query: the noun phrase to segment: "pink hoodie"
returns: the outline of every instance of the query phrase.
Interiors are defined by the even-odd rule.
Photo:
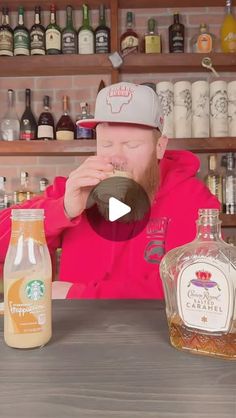
[[[160,164],[161,182],[151,209],[151,217],[145,229],[137,236],[127,241],[110,241],[101,237],[93,231],[89,224],[85,213],[71,221],[65,215],[63,205],[66,177],[57,177],[52,185],[47,188],[44,196],[35,198],[22,204],[21,207],[28,208],[45,208],[45,228],[47,241],[51,254],[60,246],[62,250],[60,273],[60,280],[72,282],[73,284],[66,297],[70,298],[163,298],[163,292],[161,280],[159,274],[159,263],[164,253],[173,248],[184,244],[194,239],[196,232],[195,222],[197,218],[199,208],[220,208],[219,202],[202,182],[195,177],[199,164],[198,158],[190,152],[184,151],[166,151],[165,155]],[[6,209],[0,213],[0,262],[3,264],[9,241],[11,224],[10,216],[11,209]]]

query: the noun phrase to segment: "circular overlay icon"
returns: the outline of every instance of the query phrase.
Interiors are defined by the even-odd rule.
[[[104,180],[91,191],[87,201],[86,213],[88,221],[95,232],[103,238],[113,241],[122,241],[129,240],[141,233],[146,226],[150,216],[150,202],[147,194],[143,188],[136,182],[132,179],[120,176],[115,176]]]

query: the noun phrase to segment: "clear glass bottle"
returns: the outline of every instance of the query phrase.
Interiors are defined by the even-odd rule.
[[[0,210],[2,210],[8,207],[9,207],[9,203],[8,198],[6,191],[6,177],[2,176],[0,176]]]
[[[2,23],[0,27],[0,56],[13,56],[13,30],[10,25],[9,22],[9,10],[7,7],[3,7],[2,10]]]
[[[179,17],[179,13],[175,12],[177,13],[174,13],[174,20],[173,24],[169,26],[169,52],[172,53],[183,53],[184,51],[185,37],[185,28],[184,26],[180,21]]]
[[[4,264],[4,337],[5,343],[11,347],[18,348],[30,348],[44,346],[50,339],[52,334],[51,293],[52,269],[50,256],[45,237],[44,226],[44,209],[12,209],[12,226],[10,242]]]
[[[134,16],[132,12],[128,11],[126,15],[126,31],[121,35],[120,42],[120,49],[122,56],[124,56],[130,53],[135,53],[139,52],[139,38],[137,34],[134,30]]]
[[[214,52],[216,47],[216,37],[214,34],[210,33],[207,24],[203,23],[202,23],[199,28],[199,32],[192,37],[190,41],[191,51],[195,53],[207,53]]]
[[[147,53],[161,53],[161,35],[158,34],[156,30],[156,21],[154,18],[150,18],[148,21],[148,30],[144,37],[144,52]]]
[[[15,109],[14,98],[14,92],[12,89],[8,89],[8,107],[7,111],[1,121],[0,124],[1,139],[8,141],[17,140],[19,139],[20,135],[20,123]]]
[[[227,153],[226,155],[222,157],[222,165],[226,168],[225,173],[223,177],[223,212],[227,214],[236,214],[236,182],[235,161],[235,157],[234,153]]]
[[[50,7],[50,22],[46,28],[46,54],[50,55],[54,55],[61,54],[61,32],[60,28],[57,24],[56,19],[56,7],[53,3]]]
[[[63,96],[63,113],[56,125],[56,139],[59,140],[73,140],[75,135],[75,126],[69,114],[69,100],[68,96]]]
[[[89,108],[87,103],[85,102],[81,102],[80,105],[81,109],[81,113],[77,116],[76,121],[76,139],[93,139],[94,137],[93,129],[85,127],[83,127],[79,125],[79,121],[83,120],[84,119],[91,119],[95,117],[89,113]]]
[[[44,96],[43,103],[43,111],[40,115],[38,120],[37,137],[39,139],[43,139],[54,140],[55,138],[55,132],[54,119],[52,114],[50,111],[50,100],[49,96]]]
[[[229,53],[235,53],[236,51],[236,21],[233,15],[232,8],[232,0],[226,0],[225,16],[220,30],[221,46],[221,48],[222,52]]]
[[[95,30],[95,53],[110,53],[110,29],[106,24],[105,6],[102,3],[99,8],[99,24],[97,28]]]
[[[43,25],[41,23],[41,10],[40,6],[36,6],[35,9],[35,14],[34,23],[30,30],[30,45],[31,55],[45,55],[45,29]]]
[[[194,353],[232,359],[236,360],[236,307],[235,303],[236,281],[236,248],[223,241],[221,237],[221,222],[219,218],[219,209],[200,209],[199,214],[197,235],[194,241],[170,251],[163,257],[160,266],[160,272],[164,287],[167,317],[171,344],[176,348],[189,351]]]
[[[29,182],[29,176],[28,172],[22,171],[20,174],[20,186],[19,190],[14,191],[13,198],[14,204],[20,204],[24,202],[26,200],[30,200],[33,196],[34,198],[34,193],[31,189],[30,191]]]
[[[72,6],[68,5],[66,8],[66,14],[67,18],[66,25],[62,32],[62,53],[65,54],[77,54],[78,52],[78,38],[76,30],[74,29],[73,22],[73,11]]]
[[[84,4],[82,6],[83,18],[82,25],[79,29],[78,34],[78,53],[81,54],[93,54],[95,50],[95,43],[94,32],[90,24],[89,10],[88,5]]]
[[[222,204],[223,200],[223,179],[222,177],[217,170],[217,156],[214,154],[208,156],[208,172],[205,178],[205,182],[212,194],[213,194],[217,197],[221,204]]]
[[[21,118],[20,123],[20,139],[23,140],[32,140],[37,139],[37,124],[31,108],[31,90],[26,88],[25,93],[25,110]]]
[[[14,54],[15,56],[20,55],[26,56],[30,55],[30,37],[29,32],[28,30],[24,24],[24,11],[23,7],[19,7],[18,14],[18,23],[14,30]]]

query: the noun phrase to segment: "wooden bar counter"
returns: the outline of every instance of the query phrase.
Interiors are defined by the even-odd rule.
[[[49,344],[43,348],[30,350],[20,350],[7,347],[3,340],[3,317],[0,317],[1,342],[0,347],[0,418],[7,418],[137,418],[236,418],[236,362],[194,355],[178,351],[170,346],[163,302],[154,301],[141,301],[55,300],[53,304],[53,337]]]

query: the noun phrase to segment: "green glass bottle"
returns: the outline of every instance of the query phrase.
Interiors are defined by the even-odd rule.
[[[50,22],[46,29],[46,54],[51,55],[61,54],[61,31],[59,26],[57,25],[56,20],[56,9],[54,4],[53,3],[50,7]]]
[[[30,37],[28,29],[25,27],[24,22],[24,11],[23,7],[19,7],[18,12],[18,23],[14,30],[14,55],[30,55]]]
[[[68,5],[66,8],[66,12],[67,20],[66,27],[63,29],[62,34],[62,53],[65,54],[77,54],[78,50],[78,38],[76,30],[74,29],[73,22],[73,13],[72,6]]]
[[[83,21],[82,25],[79,30],[78,35],[78,50],[79,54],[93,54],[95,49],[95,41],[94,32],[91,26],[90,25],[89,12],[88,5],[84,4],[82,5],[83,17]]]
[[[99,24],[95,31],[95,52],[98,53],[110,53],[110,29],[106,24],[105,7],[104,5],[100,5],[99,10]]]

